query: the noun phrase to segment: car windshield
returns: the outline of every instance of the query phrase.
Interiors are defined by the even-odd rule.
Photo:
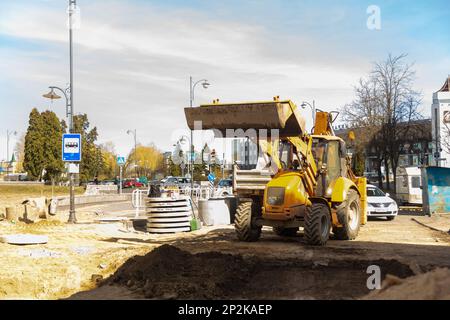
[[[378,188],[368,188],[367,191],[367,196],[374,197],[384,197],[385,195],[385,193],[381,190]]]
[[[219,182],[219,186],[222,187],[228,187],[232,185],[232,181],[230,180],[222,180]]]

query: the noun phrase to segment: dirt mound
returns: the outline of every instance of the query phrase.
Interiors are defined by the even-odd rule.
[[[367,275],[367,267],[373,264],[378,265],[382,268],[383,277],[389,273],[403,278],[414,274],[408,266],[395,260],[379,260],[375,261],[355,260],[326,260],[278,259],[225,254],[217,252],[209,252],[193,254],[169,245],[164,245],[155,249],[144,256],[137,256],[130,259],[123,265],[108,279],[102,285],[106,284],[129,288],[132,293],[146,298],[165,299],[319,299],[353,299],[366,295],[369,291],[366,285]]]
[[[214,252],[202,253],[193,255],[170,245],[164,245],[157,248],[146,255],[134,257],[128,260],[107,282],[111,284],[125,285],[133,291],[141,293],[147,298],[178,298],[182,299],[199,298],[225,298],[236,293],[247,281],[251,271],[249,262],[244,262],[242,257]]]
[[[363,299],[372,300],[374,299],[379,300],[450,300],[450,270],[446,268],[440,268],[426,273],[405,279],[401,279],[394,276],[388,276],[383,282],[381,290],[372,293],[364,297]]]

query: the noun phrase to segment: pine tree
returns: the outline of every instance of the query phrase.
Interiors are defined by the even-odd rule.
[[[64,164],[62,160],[61,149],[62,134],[63,130],[60,122],[58,118],[54,112],[50,111],[46,111],[40,114],[43,121],[42,131],[45,138],[43,147],[44,155],[44,166],[46,173],[45,180],[57,181],[60,177],[64,169]]]
[[[96,177],[102,171],[105,166],[104,158],[99,147],[95,143],[98,137],[97,128],[95,127],[89,130],[90,125],[88,118],[86,114],[83,114],[74,116],[74,133],[80,133],[82,137],[82,160],[80,166],[80,182],[86,182]]]
[[[45,136],[43,134],[43,120],[39,111],[35,108],[33,108],[30,114],[29,119],[29,124],[25,138],[24,157],[24,161],[23,166],[26,171],[31,179],[41,179],[45,163],[44,162],[44,148],[43,148]]]

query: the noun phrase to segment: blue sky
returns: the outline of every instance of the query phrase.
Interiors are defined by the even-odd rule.
[[[206,91],[199,89],[196,95],[196,104],[219,98],[223,101],[265,100],[277,95],[298,102],[315,100],[317,105],[326,110],[336,109],[353,100],[353,85],[370,71],[371,63],[383,59],[389,54],[408,53],[408,62],[414,62],[417,72],[416,89],[422,91],[424,115],[428,115],[432,92],[439,89],[450,70],[449,1],[359,1],[283,1],[279,0],[213,1],[78,0],[82,15],[80,29],[75,31],[75,112],[88,113],[91,123],[99,128],[100,142],[113,141],[119,153],[126,154],[132,147],[132,138],[126,135],[126,129],[137,129],[139,142],[146,144],[154,141],[162,150],[169,150],[176,139],[186,129],[182,108],[187,106],[189,97],[188,77],[207,78],[213,85]],[[0,160],[6,156],[6,129],[25,132],[31,107],[55,110],[60,118],[65,115],[62,101],[50,103],[41,97],[49,85],[65,86],[68,81],[66,10],[67,0],[0,0]],[[366,25],[368,5],[377,5],[381,11],[381,30],[369,30]]]

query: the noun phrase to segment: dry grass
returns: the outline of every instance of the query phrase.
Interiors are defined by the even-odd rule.
[[[32,197],[43,196],[49,197],[53,195],[65,195],[69,193],[69,187],[65,187],[57,186],[53,187],[48,185],[0,185],[0,200],[3,195],[24,195],[28,197]],[[76,194],[84,194],[84,187],[78,187],[74,189]]]
[[[0,215],[5,212],[5,207],[12,206],[20,205],[26,198],[35,197],[47,197],[69,195],[69,187],[62,187],[56,186],[54,187],[46,185],[0,185]],[[75,190],[75,194],[84,194],[84,187],[76,187]]]

